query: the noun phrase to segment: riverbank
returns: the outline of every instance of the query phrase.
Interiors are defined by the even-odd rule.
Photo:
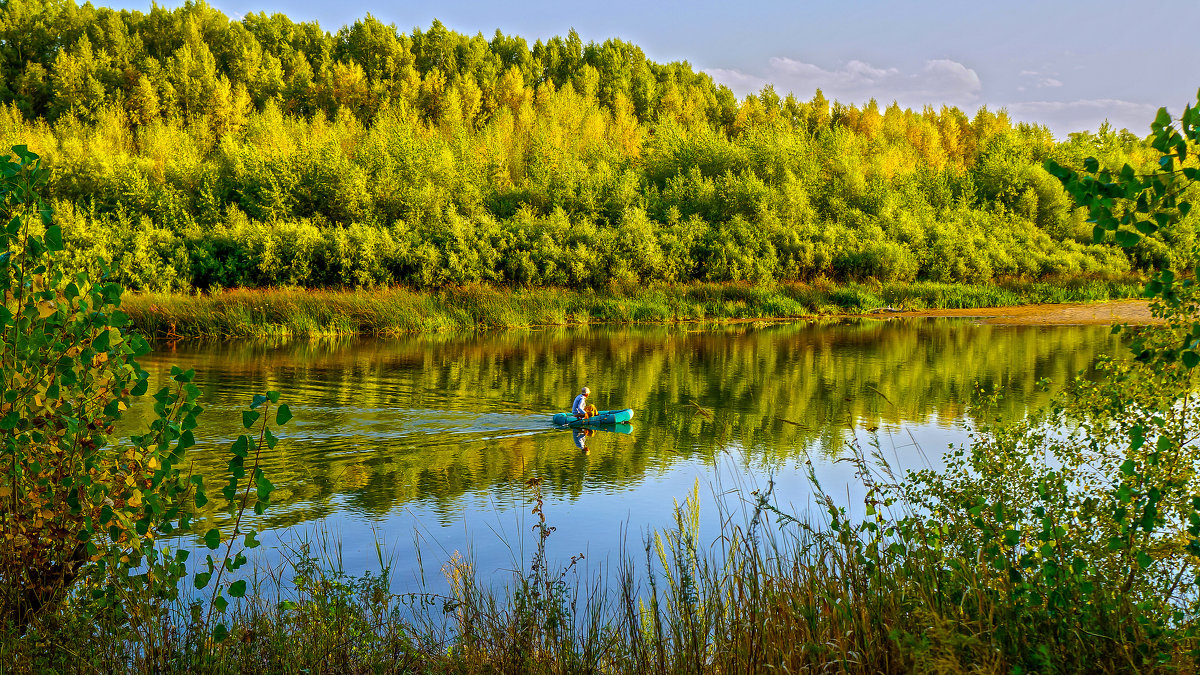
[[[785,320],[885,312],[902,315],[923,312],[1067,303],[1089,303],[1136,298],[1143,283],[1138,279],[1031,281],[1014,281],[991,285],[944,284],[928,282],[877,284],[703,284],[615,287],[603,292],[588,292],[559,288],[500,288],[476,285],[423,292],[401,287],[350,291],[274,289],[226,291],[210,295],[127,294],[122,306],[137,331],[154,338],[312,337],[338,335],[396,335],[410,333],[559,325],[690,322],[694,321]]]
[[[937,309],[931,310],[886,312],[887,317],[926,317],[973,318],[982,323],[997,325],[1095,325],[1128,324],[1143,325],[1163,323],[1162,319],[1154,316],[1150,312],[1149,301],[1142,299],[1130,299],[1085,303],[1038,304],[982,308]]]

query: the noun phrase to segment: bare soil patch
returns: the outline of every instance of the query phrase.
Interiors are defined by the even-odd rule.
[[[1148,300],[1122,300],[1117,301],[1094,303],[1071,303],[971,309],[943,309],[871,314],[872,316],[915,317],[954,317],[977,318],[983,323],[1026,325],[1087,325],[1127,323],[1132,324],[1153,324],[1162,322],[1150,314]]]

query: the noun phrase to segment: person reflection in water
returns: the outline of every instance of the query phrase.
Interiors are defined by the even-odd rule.
[[[587,453],[588,449],[586,446],[586,442],[587,438],[594,434],[593,430],[587,429],[573,429],[573,435],[574,441],[576,445],[582,452]]]

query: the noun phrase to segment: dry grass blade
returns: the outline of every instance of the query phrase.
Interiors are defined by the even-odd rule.
[[[874,392],[882,398],[888,403],[894,407],[895,407],[895,403],[890,400],[885,394],[875,387],[867,384],[867,388]]]
[[[693,406],[702,416],[711,421],[715,419],[712,413],[699,405],[698,403],[693,400],[689,400],[689,405]]]

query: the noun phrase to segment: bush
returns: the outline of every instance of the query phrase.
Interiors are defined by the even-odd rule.
[[[192,529],[190,508],[208,501],[202,478],[183,471],[187,450],[196,443],[199,389],[192,383],[193,373],[173,368],[171,383],[154,394],[154,420],[145,432],[121,442],[112,437],[114,425],[133,398],[148,393],[149,375],[134,359],[150,350],[145,340],[124,330],[129,320],[120,310],[122,286],[64,266],[62,230],[40,196],[49,174],[35,154],[17,145],[15,159],[0,157],[0,214],[6,224],[0,236],[0,369],[4,397],[0,401],[0,504],[0,629],[20,636],[52,607],[71,601],[71,612],[95,613],[117,622],[162,620],[155,602],[176,600],[189,553],[160,546],[161,535]],[[263,405],[278,403],[278,394],[257,397],[242,419],[247,430],[258,424],[257,440],[244,434],[231,447],[229,484],[220,492],[238,523],[253,494],[256,512],[265,509],[273,487],[258,467],[261,451],[275,445]],[[213,612],[245,592],[245,580],[221,582],[225,572],[237,570],[247,559],[228,541],[223,556],[209,557],[193,578],[198,589],[214,581],[210,608],[201,625],[208,626]],[[222,533],[215,527],[203,535],[209,549],[221,547]],[[257,545],[253,530],[234,524],[246,547]],[[286,406],[280,406],[273,422],[281,424],[291,417]],[[88,577],[87,593],[73,593],[76,580]],[[222,639],[228,627],[216,622],[211,637]],[[145,607],[126,606],[128,602],[147,602]]]

